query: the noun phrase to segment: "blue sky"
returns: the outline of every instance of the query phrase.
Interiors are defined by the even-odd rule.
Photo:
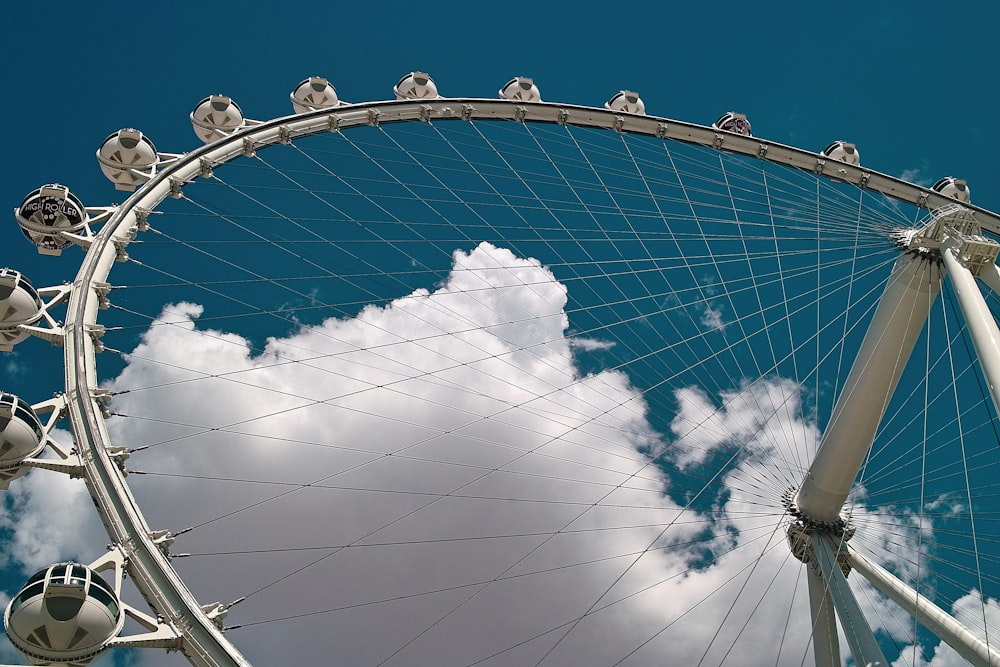
[[[151,5],[111,2],[97,8],[67,1],[40,5],[20,3],[8,9],[0,84],[10,93],[1,114],[9,127],[7,150],[11,159],[3,186],[10,209],[41,183],[62,182],[92,207],[121,200],[100,173],[93,155],[106,136],[122,127],[138,127],[164,152],[182,152],[198,145],[186,116],[198,101],[213,92],[232,96],[252,119],[287,114],[289,89],[308,75],[326,76],[347,101],[385,99],[400,76],[413,69],[430,72],[443,95],[490,96],[512,76],[534,76],[545,99],[599,105],[620,88],[638,90],[652,114],[707,124],[729,109],[748,114],[757,135],[817,151],[836,138],[856,142],[865,165],[927,184],[949,174],[967,179],[979,206],[1000,209],[1000,196],[993,187],[1000,128],[991,118],[1000,100],[990,69],[1000,54],[993,32],[1000,10],[991,2],[968,3],[953,11],[933,2],[842,3],[808,6],[793,1],[732,5],[669,2],[654,9],[644,3],[623,3],[611,12],[602,3],[542,2],[526,11],[499,4],[440,3],[424,6],[393,0],[377,7],[252,2],[230,12],[183,0],[167,10]],[[60,282],[76,259],[42,262],[23,245],[16,226],[0,226],[0,247],[10,248],[7,263],[35,277],[47,271]]]
[[[940,3],[841,3],[811,6],[788,2],[701,5],[697,3],[618,4],[615,11],[587,2],[540,2],[527,11],[498,4],[436,3],[431,7],[391,1],[375,9],[307,3],[251,3],[229,10],[180,1],[170,11],[131,3],[110,3],[98,9],[72,3],[10,7],[4,44],[3,86],[10,91],[3,118],[15,129],[7,141],[18,166],[7,171],[11,201],[46,179],[70,182],[90,201],[108,197],[96,172],[82,168],[105,135],[123,126],[137,126],[154,138],[161,150],[181,151],[196,144],[185,117],[199,98],[216,91],[232,96],[251,117],[270,117],[287,111],[287,91],[300,79],[313,74],[329,77],[345,100],[367,100],[386,96],[400,75],[415,68],[432,73],[444,95],[490,96],[513,75],[534,76],[547,100],[600,104],[619,88],[638,89],[651,112],[684,120],[709,122],[726,109],[748,113],[759,136],[806,147],[821,147],[836,137],[857,142],[867,164],[891,174],[918,169],[924,179],[955,172],[982,186],[976,199],[988,208],[991,156],[1000,139],[990,117],[998,97],[989,72],[998,54],[992,30],[1000,11],[989,2],[967,3],[943,17]]]
[[[10,210],[32,189],[54,180],[66,184],[91,207],[121,200],[101,174],[93,155],[106,135],[122,127],[137,127],[151,137],[160,151],[182,152],[198,146],[187,116],[193,106],[208,93],[233,96],[248,117],[264,119],[289,113],[288,91],[310,74],[327,77],[345,101],[387,99],[397,78],[414,69],[432,74],[442,95],[491,97],[514,75],[533,76],[545,100],[599,105],[620,88],[638,90],[651,114],[708,124],[727,109],[747,113],[758,136],[818,151],[835,138],[856,142],[867,167],[927,184],[947,174],[968,179],[976,205],[1000,210],[995,156],[1000,146],[1000,126],[994,118],[1000,97],[993,70],[1000,53],[995,36],[1000,10],[991,2],[968,3],[960,9],[931,2],[805,4],[789,2],[751,4],[623,3],[538,2],[533,6],[496,3],[415,3],[390,1],[376,5],[250,2],[230,7],[181,1],[167,5],[110,2],[95,8],[82,3],[19,3],[8,9],[1,48],[0,81],[8,100],[0,112],[9,130],[3,195]],[[60,380],[61,359],[37,340],[28,342],[0,364],[0,386],[36,402],[49,396]],[[10,219],[0,230],[1,264],[22,270],[39,286],[69,279],[80,257],[73,251],[58,259],[39,258]]]

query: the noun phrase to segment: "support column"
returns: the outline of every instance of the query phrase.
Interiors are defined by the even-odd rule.
[[[812,624],[813,646],[816,667],[841,667],[839,639],[835,614],[830,593],[824,580],[813,564],[806,565]]]
[[[1000,334],[996,321],[988,307],[971,270],[960,257],[960,242],[949,239],[942,249],[941,254],[951,280],[979,362],[990,392],[997,414],[1000,414]],[[978,269],[979,277],[995,291],[1000,291],[1000,277],[996,264],[991,263]]]
[[[880,591],[953,649],[963,658],[976,667],[1000,667],[1000,652],[993,650],[957,620],[879,565],[852,549],[846,549],[849,561],[854,571],[869,581]]]
[[[842,570],[836,558],[837,545],[829,535],[815,534],[812,541],[812,551],[820,568],[827,588],[835,606],[856,664],[868,667],[889,667],[887,662],[849,586]]]
[[[824,434],[818,452],[797,494],[795,504],[804,515],[816,521],[831,522],[837,519],[862,463],[872,444],[881,419],[940,288],[940,270],[936,262],[908,252],[897,260]]]

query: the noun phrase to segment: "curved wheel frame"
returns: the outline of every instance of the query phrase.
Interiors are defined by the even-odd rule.
[[[191,594],[160,548],[126,482],[118,462],[109,454],[112,445],[103,419],[95,356],[100,349],[98,313],[107,290],[103,288],[116,260],[123,259],[128,245],[146,224],[146,216],[171,194],[177,195],[184,184],[209,173],[217,166],[270,145],[294,141],[297,137],[385,123],[433,121],[500,120],[593,127],[703,145],[813,172],[931,210],[955,203],[951,199],[931,190],[862,167],[842,163],[808,151],[690,123],[649,116],[624,114],[600,108],[540,102],[527,104],[508,100],[452,98],[414,101],[406,100],[353,104],[280,118],[250,127],[181,156],[150,178],[114,212],[90,245],[74,283],[65,325],[65,371],[67,410],[83,464],[83,474],[111,539],[124,549],[134,582],[156,611],[175,625],[182,638],[183,650],[194,665],[249,665]],[[1000,215],[964,203],[984,230],[1000,234]]]

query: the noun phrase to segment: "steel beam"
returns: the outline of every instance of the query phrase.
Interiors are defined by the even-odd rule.
[[[824,580],[812,563],[806,565],[812,625],[813,647],[816,667],[841,667],[839,637],[837,629],[836,618],[831,596]]]
[[[852,549],[848,548],[846,552],[853,570],[873,584],[877,589],[898,605],[975,667],[1000,667],[1000,651],[992,649],[953,617],[879,565],[865,556]]]
[[[864,616],[836,558],[839,545],[829,535],[815,534],[812,541],[812,550],[820,569],[828,591],[836,610],[856,664],[868,667],[889,667],[886,660],[867,621]]]
[[[872,444],[881,419],[940,288],[940,271],[937,264],[918,255],[906,253],[897,260],[824,434],[818,451],[797,494],[796,506],[806,516],[817,521],[830,522],[837,519],[861,466]]]

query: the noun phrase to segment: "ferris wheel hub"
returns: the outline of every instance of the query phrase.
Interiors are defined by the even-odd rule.
[[[838,516],[835,520],[820,520],[810,516],[797,507],[795,500],[797,489],[791,487],[782,494],[782,503],[787,514],[793,518],[795,523],[803,530],[811,534],[819,532],[837,536],[843,536],[845,540],[854,535],[854,528],[849,525],[849,520],[842,516]]]
[[[813,551],[813,541],[820,536],[828,536],[843,548],[838,551],[837,560],[846,578],[852,568],[845,547],[855,533],[855,529],[846,518],[841,516],[832,521],[822,521],[814,519],[803,513],[795,504],[795,488],[790,488],[782,495],[782,502],[787,514],[794,519],[788,526],[786,530],[787,543],[794,557],[803,563],[816,566],[816,557]]]

